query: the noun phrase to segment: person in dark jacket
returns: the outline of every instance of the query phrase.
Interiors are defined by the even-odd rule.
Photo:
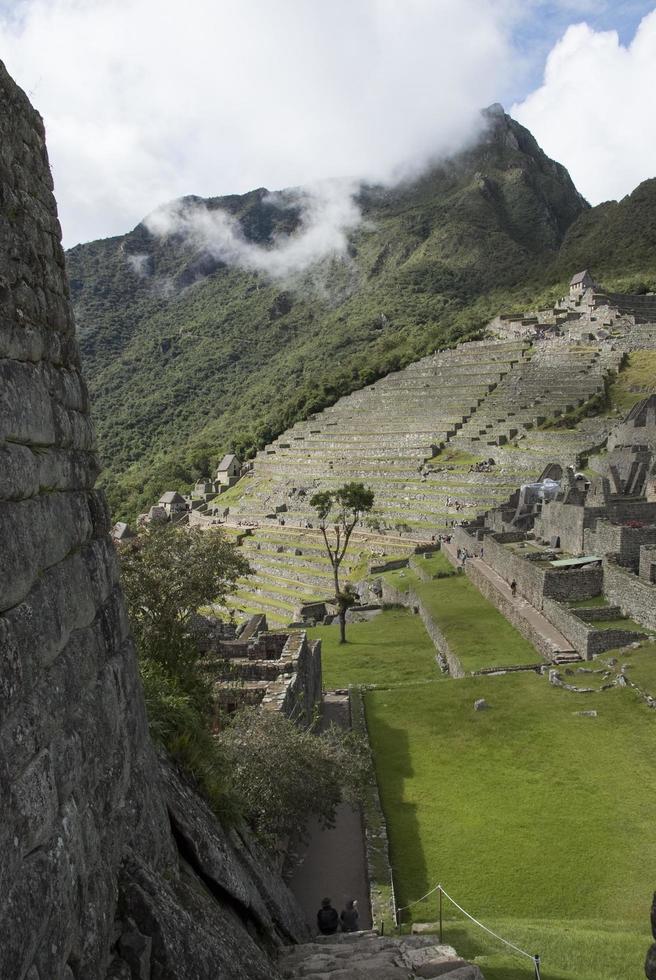
[[[356,932],[359,928],[359,914],[356,900],[349,900],[340,915],[342,932]]]
[[[339,924],[339,917],[336,909],[332,906],[330,898],[323,898],[321,907],[317,914],[317,925],[320,933],[326,935],[330,935],[337,932]]]

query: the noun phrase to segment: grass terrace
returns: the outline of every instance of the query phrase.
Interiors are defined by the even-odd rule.
[[[366,696],[366,714],[389,831],[398,905],[408,904],[440,881],[460,904],[513,942],[542,955],[544,980],[633,980],[640,975],[649,938],[647,912],[653,889],[652,871],[656,857],[651,788],[656,777],[654,715],[629,688],[577,696],[550,686],[545,679],[530,672],[499,677],[475,677],[435,684],[370,691]],[[454,943],[462,955],[475,958],[489,980],[530,980],[531,963],[509,954],[474,926],[466,926],[457,912],[446,923],[445,941]],[[436,921],[436,896],[407,913],[408,921]],[[490,706],[486,711],[474,712],[474,699],[484,697]],[[599,711],[596,719],[577,715],[580,709]]]
[[[656,391],[656,351],[652,350],[634,351],[628,355],[626,366],[618,373],[614,382],[609,389],[609,395],[610,407],[624,414],[630,410],[636,403]]]
[[[389,609],[383,611],[368,622],[347,624],[347,644],[339,645],[338,625],[317,627],[308,631],[310,638],[322,640],[323,687],[327,690],[355,685],[380,685],[386,687],[436,680],[443,676],[437,665],[434,647],[419,617],[407,609]]]
[[[454,654],[458,657],[465,671],[470,672],[490,667],[537,664],[542,660],[532,645],[482,596],[471,582],[462,573],[424,582],[410,569],[384,573],[384,578],[402,593],[411,589],[420,597],[428,613],[441,630]],[[445,573],[451,567],[443,555],[433,559],[434,574]]]

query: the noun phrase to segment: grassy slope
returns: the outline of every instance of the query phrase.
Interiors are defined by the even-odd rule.
[[[412,587],[424,602],[429,612],[444,634],[451,648],[467,672],[489,667],[539,663],[540,658],[535,649],[478,591],[463,574],[424,583],[408,569],[400,572],[385,573],[385,577],[398,589],[405,591]]]
[[[415,899],[439,880],[455,899],[518,942],[527,942],[544,956],[544,977],[589,980],[627,980],[638,975],[648,941],[646,909],[653,885],[651,871],[656,855],[656,842],[651,831],[651,793],[656,767],[653,756],[654,718],[631,691],[620,690],[577,697],[555,689],[534,674],[493,678],[469,678],[444,684],[369,693],[366,698],[368,722],[391,839],[399,905]],[[490,954],[490,945],[477,933],[466,930],[472,944],[488,951],[480,961],[488,979],[508,977],[504,963],[514,962]],[[415,920],[434,921],[437,906],[431,899],[413,911]],[[473,700],[484,696],[492,706],[487,712],[473,712]],[[621,939],[607,934],[604,923],[621,924]],[[598,709],[597,719],[576,717],[576,709]],[[531,929],[533,919],[543,923]]]
[[[609,389],[610,408],[614,409],[623,414],[627,412],[639,401],[656,391],[656,351],[647,350],[634,352],[628,355],[626,366],[622,369]]]
[[[356,623],[347,625],[347,645],[339,645],[338,626],[318,627],[309,631],[310,637],[322,639],[323,685],[325,689],[364,684],[397,685],[439,679],[440,673],[436,663],[434,647],[426,633],[419,617],[406,610],[386,610],[368,623]]]

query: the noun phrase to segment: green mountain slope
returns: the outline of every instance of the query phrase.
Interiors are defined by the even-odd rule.
[[[70,250],[67,257],[82,350],[105,467],[104,480],[115,515],[133,515],[156,499],[163,489],[186,484],[210,469],[225,450],[249,453],[297,419],[433,349],[475,334],[502,305],[524,307],[533,297],[572,273],[572,265],[597,268],[595,248],[606,248],[603,271],[623,269],[626,256],[611,251],[608,241],[626,202],[590,210],[562,166],[546,158],[529,132],[494,107],[486,112],[485,132],[473,148],[431,169],[419,179],[393,188],[364,187],[358,201],[364,220],[350,235],[347,258],[323,261],[285,283],[224,264],[181,236],[154,237],[142,223],[126,236],[89,243]],[[228,210],[239,222],[245,239],[271,248],[277,235],[295,231],[300,215],[290,194],[283,209],[262,189],[240,196],[188,201],[192,206]],[[656,249],[651,244],[644,268],[637,252],[634,272],[656,271]],[[622,223],[622,236],[635,232],[637,214]]]

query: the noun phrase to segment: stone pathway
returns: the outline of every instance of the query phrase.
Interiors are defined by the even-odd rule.
[[[578,653],[565,637],[532,605],[520,596],[513,596],[509,585],[494,569],[481,558],[468,558],[466,564],[473,564],[509,605],[513,606],[518,615],[528,623],[531,627],[545,639],[554,653],[554,661],[561,662],[577,661],[581,659]],[[460,563],[457,558],[457,547],[452,543],[442,543],[442,548],[454,566],[460,567]]]
[[[316,931],[316,915],[323,897],[330,897],[335,908],[341,911],[349,899],[357,899],[360,915],[360,924],[363,929],[371,928],[370,905],[365,846],[361,813],[348,804],[341,804],[337,810],[335,828],[324,829],[314,820],[308,829],[309,841],[302,851],[299,863],[288,882],[290,888],[302,909],[311,930]],[[333,723],[345,728],[350,726],[350,717],[348,696],[329,693],[323,696],[322,725],[327,726]]]
[[[288,980],[303,978],[307,980],[412,980],[416,978],[428,978],[443,977],[447,980],[485,980],[479,968],[459,958],[452,947],[435,944],[434,937],[412,936],[403,938],[381,937],[373,933],[363,933],[322,937],[313,943],[283,949],[280,954],[279,969],[282,976]]]

